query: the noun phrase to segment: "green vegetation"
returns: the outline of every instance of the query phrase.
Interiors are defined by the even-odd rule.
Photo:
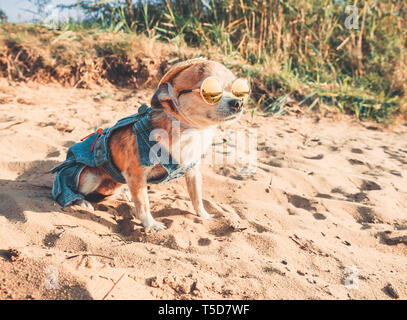
[[[406,57],[407,37],[407,3],[403,1],[359,1],[355,0],[350,3],[357,8],[358,18],[353,20],[354,29],[346,27],[346,23],[355,11],[347,7],[346,1],[320,0],[265,0],[261,1],[249,0],[170,0],[162,1],[138,2],[130,6],[131,1],[80,1],[79,4],[87,14],[87,19],[79,24],[72,21],[51,26],[54,38],[43,36],[43,43],[54,47],[50,56],[58,56],[57,43],[60,47],[61,64],[66,64],[77,55],[105,58],[109,56],[131,57],[141,50],[134,42],[145,48],[145,41],[163,41],[171,44],[170,62],[201,55],[219,60],[242,76],[250,77],[252,84],[252,105],[268,114],[283,114],[290,103],[294,101],[307,112],[326,106],[331,106],[340,112],[354,114],[360,119],[371,118],[380,121],[387,121],[397,115],[407,116],[407,61]],[[26,26],[24,31],[12,32],[3,24],[3,37],[19,42],[34,27]],[[72,55],[67,55],[66,48]]]

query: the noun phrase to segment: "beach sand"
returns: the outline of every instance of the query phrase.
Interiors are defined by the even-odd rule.
[[[253,175],[244,175],[237,164],[203,165],[203,196],[206,209],[215,218],[211,221],[204,221],[194,215],[183,178],[165,185],[150,185],[149,194],[152,214],[157,220],[165,222],[169,229],[153,233],[144,230],[137,219],[129,219],[134,205],[124,199],[106,200],[94,204],[95,212],[88,212],[76,207],[63,209],[51,199],[53,175],[45,173],[65,158],[68,147],[93,131],[94,126],[107,127],[126,116],[135,113],[141,104],[148,103],[153,92],[149,90],[118,89],[110,86],[87,89],[65,88],[57,84],[10,83],[0,78],[0,299],[386,299],[407,299],[407,126],[401,124],[390,129],[371,122],[360,123],[348,116],[334,114],[326,117],[292,112],[282,117],[264,117],[247,113],[232,129],[256,129],[258,138],[257,151],[258,168]]]

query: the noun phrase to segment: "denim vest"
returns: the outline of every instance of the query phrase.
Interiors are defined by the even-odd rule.
[[[168,163],[160,162],[166,171],[166,175],[158,180],[148,181],[154,183],[164,183],[181,177],[193,167],[196,165],[196,162],[181,166],[173,160],[170,154],[162,147],[155,153],[151,148],[159,142],[151,139],[150,134],[152,130],[150,119],[153,110],[146,105],[142,105],[139,109],[137,114],[119,120],[113,127],[104,129],[100,134],[96,133],[88,137],[83,141],[72,145],[68,150],[66,160],[62,163],[51,170],[51,173],[57,173],[54,179],[52,194],[54,200],[64,207],[73,203],[74,201],[85,198],[85,195],[79,193],[78,188],[79,178],[80,174],[85,167],[102,167],[112,178],[121,183],[126,183],[125,179],[113,162],[109,147],[110,136],[118,129],[126,126],[133,125],[133,131],[136,135],[138,149],[141,166],[146,167],[153,166],[159,163],[159,159],[169,159]]]

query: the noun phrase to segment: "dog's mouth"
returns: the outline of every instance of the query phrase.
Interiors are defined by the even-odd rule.
[[[243,110],[240,111],[236,113],[231,113],[226,115],[222,117],[222,121],[225,122],[238,119],[242,114],[243,112]]]
[[[238,118],[239,114],[234,114],[223,118],[222,121],[226,122],[227,121],[233,120]]]
[[[230,122],[234,120],[236,120],[240,118],[243,112],[243,110],[240,111],[236,113],[234,112],[219,112],[216,114],[209,112],[206,115],[207,118],[213,121],[215,121],[221,123]]]

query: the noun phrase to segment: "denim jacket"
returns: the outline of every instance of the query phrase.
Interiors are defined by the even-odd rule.
[[[68,150],[66,160],[62,163],[51,170],[51,173],[57,173],[54,179],[52,194],[54,200],[64,207],[71,204],[75,201],[81,199],[85,199],[84,195],[79,193],[78,188],[79,178],[80,174],[85,167],[103,167],[106,172],[110,174],[112,178],[121,183],[126,183],[125,179],[113,162],[110,151],[109,146],[110,137],[116,130],[125,126],[133,125],[133,131],[136,135],[137,142],[141,166],[145,167],[149,166],[153,166],[159,163],[159,159],[169,159],[168,163],[160,162],[167,172],[166,176],[158,180],[148,181],[154,183],[164,183],[181,177],[193,167],[196,165],[196,162],[181,166],[173,160],[170,154],[163,148],[159,148],[156,155],[151,148],[159,142],[151,139],[150,134],[152,130],[150,121],[151,117],[152,109],[146,105],[142,105],[139,109],[137,114],[121,119],[112,128],[107,128],[100,132],[89,136],[83,141],[72,145]]]

